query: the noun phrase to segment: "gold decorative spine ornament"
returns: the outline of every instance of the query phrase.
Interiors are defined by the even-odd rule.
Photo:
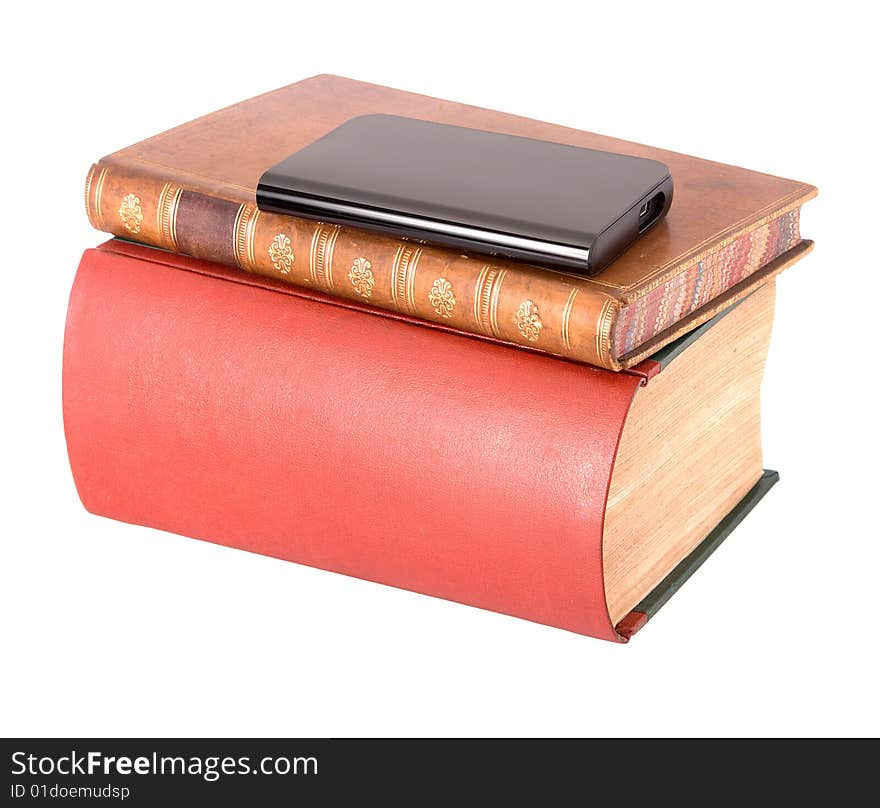
[[[372,296],[375,280],[372,270],[372,265],[370,261],[364,257],[357,257],[354,261],[348,274],[348,277],[356,293],[363,298],[369,298]]]
[[[446,320],[452,316],[456,303],[456,301],[451,283],[446,278],[438,278],[433,284],[428,296],[429,303],[431,304],[435,313]]]
[[[290,238],[284,234],[278,234],[274,236],[267,252],[274,269],[282,274],[288,274],[291,272],[295,258]]]
[[[522,336],[530,342],[538,342],[543,325],[539,313],[537,305],[531,300],[525,300],[519,306],[514,318],[514,322]]]

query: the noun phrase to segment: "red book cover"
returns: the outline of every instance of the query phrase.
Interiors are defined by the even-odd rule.
[[[358,307],[212,264],[118,241],[85,252],[71,294],[64,350],[64,415],[71,467],[82,503],[94,513],[445,598],[608,640],[623,641],[651,616],[636,608],[614,627],[606,602],[602,547],[606,500],[620,436],[634,395],[662,365],[649,359],[633,373],[615,373],[351,310]]]

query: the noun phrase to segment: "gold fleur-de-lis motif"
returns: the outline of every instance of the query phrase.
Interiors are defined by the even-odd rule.
[[[348,274],[349,279],[357,294],[365,298],[371,297],[375,281],[374,276],[371,270],[371,262],[367,259],[363,257],[358,257],[354,261]]]
[[[438,278],[433,284],[428,296],[428,299],[432,306],[436,314],[444,318],[451,318],[456,302],[451,283],[446,278]]]
[[[143,221],[143,210],[141,205],[141,201],[137,195],[129,193],[123,199],[118,211],[124,227],[132,234],[136,234],[140,231]]]
[[[268,254],[273,266],[275,270],[284,274],[290,273],[295,258],[292,247],[290,238],[286,235],[282,234],[277,234],[273,239],[268,249]]]
[[[514,317],[514,322],[524,338],[531,342],[536,342],[539,338],[543,324],[540,318],[537,305],[531,300],[526,300],[521,303]]]

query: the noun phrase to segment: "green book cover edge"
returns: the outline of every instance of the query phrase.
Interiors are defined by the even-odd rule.
[[[694,550],[679,563],[619,624],[618,629],[624,636],[629,636],[636,631],[657,613],[662,606],[671,598],[714,552],[779,480],[778,472],[765,469],[756,483],[749,491]]]

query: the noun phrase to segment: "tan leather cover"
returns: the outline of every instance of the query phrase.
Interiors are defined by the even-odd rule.
[[[713,315],[712,302],[777,258],[785,266],[805,251],[785,254],[799,243],[797,210],[816,190],[806,184],[581,131],[333,76],[317,76],[221,110],[112,154],[90,169],[85,191],[89,219],[97,229],[200,258],[238,265],[242,269],[461,330],[617,370],[635,363],[645,354],[638,347],[650,341],[652,351],[674,338],[676,322],[687,318],[691,328]],[[354,116],[382,112],[658,159],[670,167],[675,183],[675,202],[667,217],[597,278],[586,278],[355,230],[257,211],[254,192],[262,171]]]

